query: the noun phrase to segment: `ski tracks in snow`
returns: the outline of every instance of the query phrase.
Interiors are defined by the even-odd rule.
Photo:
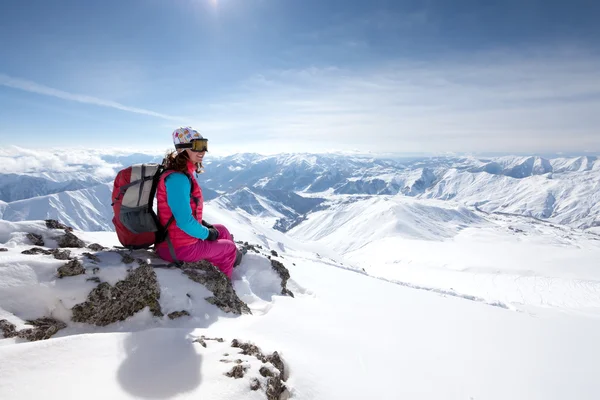
[[[383,281],[412,289],[426,291],[439,294],[439,295],[460,298],[466,300],[482,303],[490,306],[497,307],[509,310],[518,311],[516,307],[497,300],[490,300],[480,297],[464,293],[460,293],[452,289],[445,289],[420,285],[398,280],[379,276],[371,275],[361,268],[346,266],[331,259],[318,258],[318,262],[337,268],[363,275],[370,278]],[[306,260],[317,261],[307,257]]]

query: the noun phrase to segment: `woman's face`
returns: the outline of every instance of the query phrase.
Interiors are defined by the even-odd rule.
[[[205,152],[198,152],[187,149],[186,150],[186,151],[188,154],[189,159],[194,163],[201,163],[205,154]]]

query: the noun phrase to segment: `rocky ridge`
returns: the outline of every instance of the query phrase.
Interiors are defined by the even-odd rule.
[[[0,319],[0,338],[17,338],[30,341],[47,340],[62,330],[87,324],[102,327],[126,320],[146,309],[153,318],[169,321],[184,318],[193,318],[193,309],[168,312],[161,308],[161,286],[157,277],[157,269],[178,270],[190,280],[203,287],[212,294],[204,298],[207,303],[217,307],[223,312],[236,315],[252,314],[250,307],[238,296],[231,281],[218,268],[206,261],[176,264],[166,264],[150,251],[142,250],[131,251],[116,247],[107,248],[95,243],[86,243],[75,235],[72,229],[52,220],[46,220],[46,230],[39,229],[35,232],[23,232],[23,236],[34,246],[25,250],[17,249],[23,255],[34,257],[64,262],[55,269],[54,282],[73,280],[71,284],[91,287],[84,301],[78,302],[69,309],[69,319],[62,315],[42,315],[34,319],[23,319],[24,326],[19,327],[7,319]],[[248,379],[248,388],[253,391],[263,391],[268,400],[286,398],[285,369],[284,364],[278,352],[265,355],[256,346],[234,339],[230,346],[239,351],[238,359],[252,357],[261,362],[260,368],[250,368],[249,364],[238,363],[227,372],[227,376],[238,379],[244,377]],[[250,251],[270,260],[273,272],[281,281],[281,295],[295,296],[287,286],[290,275],[284,264],[272,257],[282,258],[273,250],[265,249],[259,245],[237,242],[240,249],[245,255]],[[114,260],[125,269],[125,277],[115,282],[107,282],[101,272],[108,260]],[[222,338],[211,339],[202,337],[195,341],[205,348],[209,341],[223,342]],[[7,247],[4,251],[10,255],[13,249]],[[226,358],[223,363],[236,362]]]
[[[251,314],[250,308],[237,295],[230,280],[217,268],[207,261],[166,265],[150,251],[136,250],[134,258],[133,252],[119,248],[108,249],[96,243],[86,244],[73,233],[73,229],[53,220],[46,220],[47,235],[31,232],[25,234],[34,246],[21,254],[50,256],[54,259],[68,261],[56,269],[56,279],[64,279],[81,275],[92,275],[85,281],[98,284],[88,293],[87,300],[72,307],[72,322],[104,326],[127,319],[147,307],[153,316],[160,318],[164,316],[160,303],[161,291],[154,268],[178,269],[191,280],[207,288],[213,295],[205,298],[207,302],[216,306],[226,313],[239,314]],[[39,319],[28,321],[35,328],[17,332],[13,324],[5,320],[0,320],[0,328],[5,337],[18,337],[30,340],[38,340],[47,339],[60,330],[66,327],[69,321],[54,320],[52,316],[40,316]],[[132,265],[125,278],[112,285],[94,276],[100,269],[100,252],[117,253],[124,264]],[[294,296],[287,286],[287,282],[290,276],[288,270],[281,262],[270,258],[276,251],[267,252],[261,245],[238,242],[244,255],[249,251],[264,255],[270,259],[273,269],[281,279],[282,295]],[[169,313],[168,318],[173,319],[191,315],[186,309]],[[86,269],[84,258],[99,266]],[[44,245],[52,241],[60,248],[49,248]],[[76,254],[76,249],[90,250]],[[152,261],[158,261],[155,266]]]

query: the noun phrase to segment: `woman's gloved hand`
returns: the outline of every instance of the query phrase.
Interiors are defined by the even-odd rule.
[[[219,234],[218,230],[214,228],[208,228],[209,232],[208,236],[206,240],[210,241],[214,241],[218,240]]]

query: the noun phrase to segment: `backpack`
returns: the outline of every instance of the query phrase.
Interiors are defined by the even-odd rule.
[[[131,249],[148,248],[156,243],[162,241],[168,226],[162,227],[153,208],[155,194],[159,179],[165,169],[162,165],[154,163],[132,165],[119,171],[114,181],[112,196],[112,204],[114,215],[112,221],[121,244],[125,247]]]
[[[112,196],[112,204],[114,215],[112,221],[120,243],[128,249],[139,249],[148,248],[165,240],[167,235],[167,229],[174,220],[173,215],[164,227],[160,223],[157,215],[153,208],[156,191],[160,177],[168,170],[161,164],[151,163],[133,165],[119,171],[114,181]],[[192,197],[193,186],[190,174],[184,173],[190,179],[191,189],[190,195],[197,203],[198,199]]]

